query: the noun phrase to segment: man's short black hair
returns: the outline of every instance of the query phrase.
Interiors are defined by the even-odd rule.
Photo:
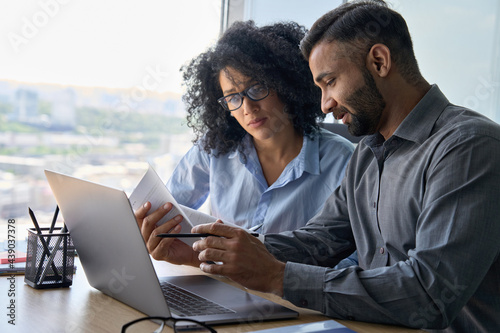
[[[374,44],[380,43],[386,45],[390,50],[392,60],[406,81],[412,84],[416,84],[422,79],[414,53],[411,37],[406,22],[400,14],[389,8],[383,0],[365,0],[346,3],[327,13],[317,20],[300,44],[303,56],[308,60],[313,47],[322,41],[331,42],[335,41],[343,43],[347,52],[346,56],[351,57],[353,61],[364,65],[365,56]]]

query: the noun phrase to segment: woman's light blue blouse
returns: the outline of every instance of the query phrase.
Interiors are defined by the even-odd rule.
[[[210,193],[210,203],[211,215],[221,219],[247,228],[262,224],[258,231],[262,233],[271,233],[296,229],[306,224],[306,222],[320,211],[326,200],[340,183],[354,148],[350,142],[342,137],[322,129],[313,139],[304,136],[302,150],[286,167],[278,179],[272,185],[268,186],[250,136],[246,136],[243,141],[243,154],[237,151],[215,157],[214,154],[207,154],[195,144],[181,160],[167,183],[167,187],[180,204],[196,209],[203,205]]]

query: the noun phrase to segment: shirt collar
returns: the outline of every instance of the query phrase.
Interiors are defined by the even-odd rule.
[[[251,152],[254,150],[250,135],[246,134],[243,138],[241,142],[242,149],[241,150],[237,148],[233,151],[228,154],[228,159],[231,159],[238,158],[239,160],[242,164],[246,164],[246,157],[253,153]]]
[[[300,161],[301,165],[303,169],[301,173],[306,172],[313,174],[320,175],[320,160],[319,153],[320,135],[316,135],[312,141],[308,136],[304,135],[303,146],[300,153],[297,157]]]
[[[398,127],[394,133],[395,136],[422,144],[430,135],[435,123],[450,102],[436,85],[432,85],[430,89],[419,102]]]
[[[429,137],[436,121],[449,103],[448,100],[438,87],[437,85],[433,84],[429,90],[397,128],[393,135],[394,136],[421,144]],[[385,143],[385,138],[378,132],[371,135],[367,135],[363,140],[366,145],[372,148],[379,146]]]
[[[312,174],[320,174],[319,147],[320,135],[315,135],[313,140],[308,137],[309,136],[304,135],[302,148],[298,155],[284,170],[290,172],[289,168],[292,168],[296,178],[300,177],[304,171]],[[232,159],[238,157],[241,163],[245,164],[249,157],[255,155],[255,149],[251,140],[251,136],[247,134],[242,140],[243,152],[246,156],[246,158],[239,150],[229,153],[228,158]]]

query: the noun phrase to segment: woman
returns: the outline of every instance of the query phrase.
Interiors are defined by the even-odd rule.
[[[353,151],[353,145],[345,139],[319,128],[317,121],[324,118],[320,108],[321,92],[314,84],[307,62],[301,55],[298,45],[306,30],[295,23],[280,23],[260,28],[250,21],[235,23],[227,30],[214,47],[198,56],[182,69],[184,81],[187,90],[182,100],[187,104],[188,124],[196,133],[195,144],[179,163],[166,185],[179,203],[197,210],[210,197],[211,216],[248,228],[259,228],[258,232],[267,233],[298,229],[320,210],[326,199],[340,183],[347,163]]]

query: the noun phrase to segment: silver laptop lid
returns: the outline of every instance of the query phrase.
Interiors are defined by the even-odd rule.
[[[46,170],[45,174],[51,187],[77,251],[82,265],[90,285],[106,294],[151,316],[170,316],[170,312],[159,285],[158,279],[147,250],[128,199],[125,193],[121,190],[115,189]]]

